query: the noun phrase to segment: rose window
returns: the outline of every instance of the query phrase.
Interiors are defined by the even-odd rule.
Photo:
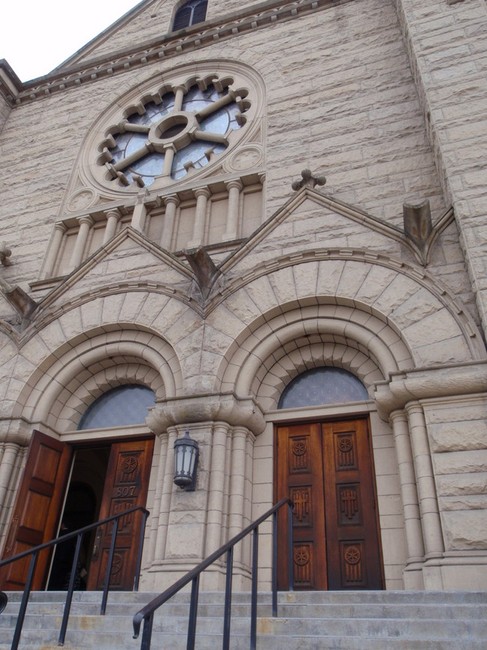
[[[173,181],[181,179],[192,170],[200,169],[225,151],[229,145],[232,132],[242,128],[246,122],[245,113],[250,107],[250,103],[246,100],[247,90],[232,90],[231,85],[232,80],[220,81],[214,79],[209,83],[200,81],[189,87],[179,86],[155,95],[127,111],[125,119],[108,130],[108,135],[101,146],[102,153],[97,162],[105,167],[108,181],[125,186],[134,185],[141,187],[150,186],[159,176]]]

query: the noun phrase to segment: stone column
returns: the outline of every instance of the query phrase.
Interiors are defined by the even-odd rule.
[[[232,180],[227,183],[228,195],[228,208],[226,230],[222,237],[223,241],[229,241],[237,238],[239,216],[240,198],[240,193],[243,187],[243,186],[240,180]]]
[[[0,508],[4,516],[7,511],[8,503],[8,496],[9,486],[12,490],[12,476],[16,468],[20,448],[18,444],[12,443],[4,443],[3,448],[3,452],[0,465]]]
[[[161,455],[161,466],[163,467],[162,476],[162,483],[160,503],[160,511],[154,514],[158,515],[158,525],[154,553],[154,560],[156,564],[161,562],[165,558],[166,550],[167,531],[169,522],[169,516],[173,491],[174,461],[174,443],[177,437],[177,429],[171,428],[168,432],[166,438],[166,454],[164,460]]]
[[[437,557],[443,553],[444,549],[443,538],[436,493],[436,489],[423,409],[418,402],[407,404],[406,409],[409,421],[409,426],[413,458],[423,530],[423,535],[426,560],[430,557]]]
[[[226,494],[225,487],[225,476],[227,443],[229,428],[227,424],[219,422],[215,424],[212,443],[211,463],[208,490],[207,520],[205,546],[205,556],[207,556],[216,550],[225,542],[224,525],[223,519],[224,515],[224,502]]]
[[[82,261],[90,229],[93,226],[94,222],[91,216],[84,216],[78,219],[79,225],[79,229],[71,259],[71,263],[70,264],[72,270],[79,266]]]
[[[116,233],[117,224],[121,216],[120,211],[116,208],[106,211],[105,214],[107,220],[105,230],[103,241],[103,245],[112,239]]]
[[[164,200],[165,204],[165,213],[163,223],[163,230],[160,244],[163,249],[170,250],[171,248],[177,207],[179,206],[180,202],[178,196],[166,196]]]
[[[245,486],[246,478],[247,434],[247,429],[243,427],[236,427],[233,429],[230,487],[229,512],[229,524],[228,537],[229,539],[240,532],[244,527]],[[237,562],[242,562],[242,545],[235,547],[234,561]]]
[[[394,411],[390,417],[392,424],[397,456],[399,475],[404,512],[405,527],[408,555],[408,564],[416,562],[422,562],[424,558],[424,548],[416,483],[407,418],[404,411]]]
[[[54,271],[55,265],[59,255],[64,234],[66,232],[67,228],[64,223],[60,222],[55,224],[53,237],[50,243],[46,260],[43,276],[44,278],[51,277]]]
[[[203,244],[204,233],[205,231],[206,213],[208,200],[211,195],[211,193],[208,188],[199,188],[194,191],[194,194],[197,200],[196,206],[192,240],[188,244],[188,248],[194,248]]]

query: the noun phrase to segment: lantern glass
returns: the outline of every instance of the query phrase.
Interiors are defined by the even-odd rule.
[[[174,483],[180,487],[189,490],[195,490],[195,485],[196,469],[199,449],[197,442],[190,438],[188,430],[183,437],[175,441],[174,446],[174,456],[175,468]]]

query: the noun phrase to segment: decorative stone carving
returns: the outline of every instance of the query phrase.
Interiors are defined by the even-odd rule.
[[[244,426],[257,436],[265,429],[265,419],[262,411],[256,402],[251,398],[239,398],[232,394],[214,394],[212,395],[199,395],[192,397],[184,397],[157,402],[156,406],[151,410],[146,420],[147,426],[156,434],[165,432],[169,426],[182,425],[199,422],[211,422],[220,421],[225,422],[232,426]]]
[[[199,288],[203,298],[206,299],[210,293],[212,285],[215,279],[221,273],[215,265],[207,252],[202,246],[194,250],[189,250],[184,252],[185,256],[189,263],[193,271]]]
[[[326,178],[323,176],[316,176],[308,169],[304,169],[301,173],[302,179],[292,182],[292,188],[295,192],[305,187],[308,187],[312,189],[317,185],[320,186],[324,186],[326,182]]]
[[[3,266],[7,266],[11,265],[11,259],[10,261],[11,252],[11,248],[10,250],[4,242],[0,244],[0,261]]]

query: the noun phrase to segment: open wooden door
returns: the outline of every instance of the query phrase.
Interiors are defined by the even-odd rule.
[[[293,524],[293,552],[294,584],[296,589],[383,589],[381,551],[380,547],[372,457],[368,432],[368,420],[362,418],[348,421],[282,426],[276,429],[276,501],[288,495],[294,501]],[[278,587],[287,590],[289,583],[287,564],[287,511],[279,518],[279,556]]]
[[[126,442],[116,442],[112,444],[99,517],[101,519],[117,514],[136,506],[145,506],[147,495],[154,440],[150,439],[139,439]],[[139,538],[138,535],[142,521],[142,513],[132,513],[120,519],[110,584],[110,589],[129,590],[133,588]],[[112,523],[100,528],[97,533],[90,563],[87,588],[93,590],[103,588],[111,539]]]
[[[68,445],[38,431],[34,431],[30,444],[25,469],[18,493],[3,555],[3,560],[50,540],[56,536],[59,519],[70,467],[71,449]],[[30,561],[30,557],[4,567],[0,578],[1,588],[7,590],[22,590],[25,585]],[[33,583],[33,590],[43,589],[46,580],[50,557],[50,552],[43,552],[39,557]]]

